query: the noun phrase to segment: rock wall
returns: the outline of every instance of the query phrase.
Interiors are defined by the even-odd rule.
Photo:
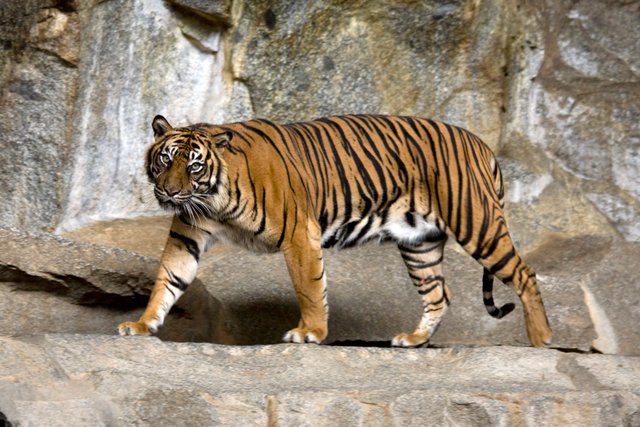
[[[514,234],[521,248],[534,248],[553,235],[621,235],[630,242],[640,240],[640,119],[639,46],[631,30],[640,24],[639,3],[613,0],[585,1],[502,0],[443,2],[405,2],[377,1],[331,2],[152,0],[116,1],[31,0],[2,3],[0,33],[0,127],[3,169],[0,175],[1,223],[30,230],[68,230],[101,219],[153,213],[156,209],[141,169],[143,148],[150,140],[149,120],[159,112],[179,124],[201,121],[222,122],[258,116],[287,121],[348,112],[414,114],[442,119],[471,129],[499,152],[507,180],[508,208]]]
[[[525,242],[535,239],[535,234],[559,232],[573,234],[602,234],[616,231],[629,241],[639,241],[640,142],[640,69],[638,63],[640,47],[628,29],[640,24],[640,3],[624,1],[532,1],[519,3],[517,19],[512,20],[514,41],[509,47],[509,60],[506,98],[506,111],[501,143],[501,154],[507,158],[507,194],[516,222],[531,228],[520,234]]]
[[[322,2],[282,2],[259,1],[239,3],[237,14],[237,23],[230,31],[230,59],[234,78],[243,82],[247,87],[257,114],[279,120],[302,120],[323,115],[374,112],[439,117],[454,123],[463,123],[485,137],[490,144],[496,147],[500,132],[507,36],[505,2],[429,2],[413,1],[401,3],[388,1]]]
[[[27,229],[52,228],[60,221],[65,168],[70,167],[68,152],[71,146],[72,107],[77,89],[78,69],[78,14],[70,7],[51,8],[47,2],[32,0],[23,2],[3,2],[0,6],[0,50],[0,139],[0,189],[2,201],[0,208],[0,221],[5,224],[19,226]]]

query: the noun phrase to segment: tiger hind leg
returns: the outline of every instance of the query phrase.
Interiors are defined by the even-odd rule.
[[[533,346],[540,347],[550,343],[552,334],[539,290],[537,285],[535,273],[532,268],[527,265],[516,250],[508,233],[504,233],[495,237],[493,241],[484,246],[485,250],[480,251],[479,261],[486,269],[485,275],[494,275],[517,293],[521,301],[525,317],[528,339]]]
[[[446,236],[442,235],[416,245],[399,244],[398,246],[412,281],[422,298],[422,304],[423,312],[421,320],[413,333],[402,333],[393,338],[392,345],[398,347],[413,347],[421,345],[427,342],[435,332],[441,320],[449,305],[451,298],[451,293],[444,281],[442,266],[443,254]]]

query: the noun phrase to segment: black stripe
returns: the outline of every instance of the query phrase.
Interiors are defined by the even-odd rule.
[[[265,208],[266,202],[266,191],[263,187],[262,198],[262,210],[260,213],[262,217],[258,228],[254,233],[254,235],[256,235],[260,234],[265,231],[266,221],[266,212]],[[256,205],[256,211],[257,209],[257,203]]]
[[[484,242],[490,225],[488,219],[490,218],[489,211],[488,201],[485,199],[482,200],[483,217],[476,241],[476,247],[475,251],[471,254],[473,258],[477,260],[482,257],[486,258],[491,254],[497,245],[499,240],[498,238],[494,239],[488,252],[489,253],[485,252],[486,246],[484,246]]]
[[[344,224],[351,218],[352,208],[349,202],[352,199],[350,183],[346,173],[345,168],[337,150],[334,142],[330,135],[328,130],[324,128],[327,138],[326,140],[321,140],[322,145],[328,145],[332,152],[334,165],[336,166],[342,191],[344,195],[345,207],[345,211],[343,215],[344,220],[342,224]],[[335,131],[336,129],[341,127],[339,125],[327,119],[319,119],[319,121]],[[348,147],[348,141],[343,140],[342,143]],[[346,149],[348,155],[350,154],[349,149]],[[344,137],[344,135],[340,128],[340,132]],[[334,215],[338,214],[334,211]]]
[[[415,261],[409,261],[405,260],[405,262],[408,268],[410,268],[414,270],[422,270],[424,269],[433,267],[439,264],[443,261],[444,253],[442,253],[438,259],[434,261],[427,261],[423,262]],[[409,265],[409,262],[413,263],[411,264],[413,265]]]
[[[439,281],[443,283],[444,283],[444,276],[440,275],[430,275],[423,279],[421,279],[421,285],[428,284],[434,281]]]
[[[405,126],[409,126],[411,129],[411,124],[406,120],[399,119],[395,120],[404,137],[405,143],[410,144],[415,147],[415,150],[418,156],[420,161],[416,161],[415,163],[418,167],[422,177],[426,177],[429,164],[425,155],[425,147],[421,145],[421,141],[416,140]],[[418,132],[414,136],[419,137]],[[409,151],[411,154],[412,152],[410,149]]]
[[[356,185],[360,200],[363,206],[360,210],[360,217],[367,217],[370,213],[373,206],[373,202],[372,201],[365,192],[357,179],[356,181]],[[377,194],[373,196],[373,200],[378,200]]]
[[[510,248],[512,249],[507,253],[497,262],[489,269],[490,273],[495,275],[495,273],[499,271],[506,266],[509,261],[515,256],[515,252],[514,248]]]
[[[265,132],[258,128],[252,126],[247,123],[251,122],[244,122],[240,123],[244,128],[256,134],[269,144],[276,153],[280,158],[282,162],[282,167],[286,174],[288,183],[291,190],[293,191],[293,186],[290,175],[289,170],[287,166],[287,162],[284,156],[274,140],[269,137]],[[262,123],[270,124],[271,126],[275,126],[271,123],[263,120]]]
[[[184,292],[187,288],[188,288],[189,284],[181,278],[177,276],[165,267],[165,270],[169,278],[168,282],[170,285],[175,287]]]
[[[386,190],[386,184],[383,171],[376,157],[371,154],[367,148],[367,144],[363,144],[363,136],[367,138],[369,143],[369,147],[373,146],[367,134],[361,130],[361,127],[350,117],[341,117],[347,127],[352,131],[355,136],[356,141],[359,145],[359,149],[367,158],[375,170],[375,177],[371,176],[365,167],[361,159],[357,156],[355,150],[352,154],[360,173],[360,177],[363,179],[369,193],[375,201],[380,199],[380,193],[385,194]]]
[[[165,288],[171,293],[175,300],[176,296],[175,293],[173,291],[168,285],[169,284],[165,284]]]
[[[362,227],[357,235],[353,240],[355,244],[359,244],[362,243],[361,240],[369,231],[375,219],[375,215],[370,215],[367,219],[367,221],[363,227]]]
[[[392,138],[386,136],[383,131],[382,124],[377,122],[374,117],[366,117],[369,119],[366,123],[378,136],[385,150],[385,154],[390,155],[393,159],[387,157],[389,161],[393,160],[393,167],[399,174],[400,182],[407,182],[409,175],[404,162],[398,154],[398,146]],[[399,189],[394,179],[390,179],[393,186],[390,192],[393,194]]]
[[[196,261],[199,261],[200,254],[200,250],[196,241],[188,237],[171,230],[170,233],[170,237],[180,241],[183,243],[189,253],[193,256]]]
[[[425,289],[421,289],[417,292],[421,295],[425,295],[431,292],[440,286],[442,285],[439,283],[437,283]]]
[[[405,213],[405,220],[408,225],[413,228],[416,224],[415,220],[415,216],[412,208],[410,208],[411,210]],[[411,199],[411,205],[415,204],[414,203],[413,200],[413,196]]]
[[[287,219],[287,215],[286,200],[285,202],[284,210],[283,214],[283,218],[282,231],[278,241],[276,245],[276,247],[280,248],[285,237],[286,231]]]
[[[495,305],[492,293],[493,291],[493,275],[486,269],[484,269],[483,276],[483,294],[488,293],[491,295],[488,297],[483,296],[483,301],[486,309],[489,314],[493,317],[499,319],[505,316],[511,312],[516,306],[512,303],[508,303],[504,305],[498,309]]]
[[[435,301],[427,303],[425,307],[431,306],[435,306],[442,303],[447,299],[445,294],[444,291],[442,297]],[[443,308],[441,307],[439,308],[433,309],[433,311],[436,311]]]
[[[322,271],[320,275],[317,277],[312,278],[313,281],[320,281],[323,277],[325,273],[324,264],[322,270]],[[325,291],[326,293],[326,290]]]
[[[424,254],[433,251],[433,250],[441,247],[441,245],[437,244],[427,247],[422,246],[418,247],[408,247],[401,244],[397,245],[401,251],[401,252],[405,252],[411,254]],[[436,243],[436,241],[435,240],[430,243]]]

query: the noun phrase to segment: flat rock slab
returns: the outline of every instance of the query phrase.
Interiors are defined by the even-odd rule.
[[[30,233],[15,229],[0,226],[0,282],[21,282],[26,290],[44,290],[71,298],[82,304],[115,304],[145,293],[149,293],[157,267],[154,259],[124,249],[66,239],[47,233]]]
[[[388,349],[307,345],[227,346],[204,343],[172,343],[153,338],[53,334],[47,335],[0,338],[0,412],[14,425],[82,426],[247,425],[297,426],[302,425],[365,425],[369,426],[414,425],[638,425],[640,421],[640,361],[638,357],[567,353],[546,349],[507,347],[424,349]]]

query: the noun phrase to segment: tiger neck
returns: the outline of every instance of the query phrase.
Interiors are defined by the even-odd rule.
[[[231,214],[232,202],[236,197],[237,188],[229,179],[226,170],[220,177],[220,179],[216,186],[216,191],[209,196],[210,215],[207,216],[216,222],[225,223],[231,219]]]

